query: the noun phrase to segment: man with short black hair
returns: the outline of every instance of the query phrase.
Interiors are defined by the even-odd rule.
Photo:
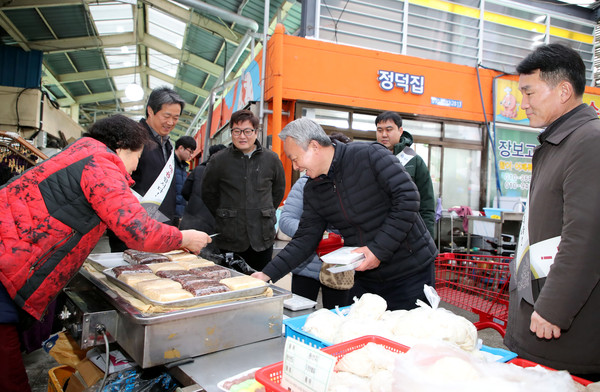
[[[535,148],[532,159],[532,174],[525,231],[520,240],[527,234],[529,253],[525,252],[511,263],[511,284],[509,310],[505,344],[521,357],[552,368],[564,370],[593,381],[600,381],[600,341],[599,337],[600,279],[600,264],[598,260],[598,236],[600,232],[600,181],[595,177],[600,170],[600,120],[595,110],[582,102],[586,80],[586,67],[577,51],[561,44],[550,44],[538,47],[517,66],[522,101],[521,107],[525,112],[532,127],[545,128],[538,136],[540,145]],[[548,270],[535,267],[553,255],[554,259]],[[537,247],[543,257],[535,257]]]
[[[434,237],[435,211],[435,204],[432,180],[426,164],[422,158],[410,147],[413,143],[413,138],[411,134],[402,128],[402,118],[397,112],[387,111],[378,115],[375,121],[377,141],[385,146],[395,154],[411,177],[417,187],[420,197],[420,202],[419,213],[432,237]]]
[[[178,226],[180,221],[183,216],[187,202],[182,193],[183,186],[188,176],[188,171],[189,163],[188,163],[197,147],[197,144],[194,138],[190,136],[182,136],[175,142],[175,173],[176,195],[176,210],[174,220],[175,225]]]
[[[230,122],[232,138],[232,144],[209,160],[205,170],[202,189],[202,199],[216,220],[216,230],[219,234],[214,241],[223,253],[234,252],[240,256],[254,269],[260,270],[271,260],[275,237],[276,211],[283,198],[285,190],[285,176],[282,163],[276,153],[261,146],[257,138],[259,120],[250,110],[241,110],[232,114]]]

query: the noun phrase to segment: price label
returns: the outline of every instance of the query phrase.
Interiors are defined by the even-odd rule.
[[[283,365],[283,370],[281,386],[289,391],[298,392],[326,392],[336,361],[336,357],[309,346],[293,338],[287,338],[284,352]]]

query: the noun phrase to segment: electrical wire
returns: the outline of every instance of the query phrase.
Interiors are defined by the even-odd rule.
[[[102,382],[100,386],[97,390],[97,392],[101,392],[103,389],[105,385],[107,377],[109,373],[110,367],[110,355],[108,338],[107,338],[104,327],[103,326],[100,330],[103,336],[104,341],[105,345],[105,350],[106,352],[104,376]]]

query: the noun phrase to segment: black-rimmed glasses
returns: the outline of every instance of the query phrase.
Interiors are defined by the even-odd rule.
[[[238,128],[233,128],[231,131],[232,135],[236,136],[240,136],[243,131],[244,135],[248,136],[252,135],[255,131],[255,129],[249,128],[242,129]]]

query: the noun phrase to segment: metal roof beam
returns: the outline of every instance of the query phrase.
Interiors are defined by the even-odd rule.
[[[238,45],[243,36],[231,30],[226,26],[216,22],[199,14],[198,11],[192,12],[165,0],[146,0],[145,3],[169,14],[187,23],[188,21],[192,24],[196,26],[219,35],[226,40]]]
[[[177,59],[181,59],[181,61],[212,75],[217,76],[223,72],[223,67],[210,61],[196,55],[188,51],[183,51],[164,41],[148,34],[146,34],[142,43],[146,46]]]
[[[133,74],[141,68],[139,67],[135,67],[131,67],[117,68],[105,70],[98,70],[92,71],[78,72],[63,74],[56,76],[56,80],[62,83],[81,81],[97,79],[103,79],[109,77],[128,75]]]
[[[52,84],[56,86],[61,92],[66,97],[61,99],[65,104],[60,106],[69,106],[75,102],[75,100],[69,92],[65,89],[61,83],[51,71],[42,63],[43,78],[42,85]]]
[[[124,90],[120,90],[113,93],[112,91],[100,93],[84,95],[80,96],[74,97],[76,103],[81,104],[79,105],[106,101],[110,101],[116,98],[121,98],[126,96]],[[64,99],[60,99],[56,102],[58,102],[60,106],[67,106],[69,105]]]
[[[16,41],[23,50],[28,51],[35,48],[31,48],[27,43],[29,42],[27,40],[13,24],[8,18],[5,13],[0,11],[0,26]]]
[[[109,35],[98,37],[92,37],[72,38],[57,40],[49,40],[30,42],[30,49],[42,50],[46,53],[91,49],[96,49],[100,46],[105,47],[115,47],[135,45],[136,41],[133,33],[124,33],[122,34]],[[223,67],[194,54],[188,51],[182,50],[162,40],[145,33],[143,38],[136,43],[138,43],[178,59],[185,63],[193,66],[211,75],[218,76],[223,72]]]
[[[13,9],[28,8],[39,7],[54,6],[77,5],[81,5],[83,0],[12,0],[10,1],[5,1],[1,8],[4,9]],[[114,2],[114,0],[84,0],[85,2],[97,4],[100,3]]]
[[[187,91],[205,98],[208,97],[209,93],[208,91],[197,87],[191,84],[180,80],[160,72],[153,69],[146,69],[147,74],[158,78],[173,85],[175,87],[183,89]]]
[[[51,53],[67,51],[91,49],[96,49],[99,47],[117,47],[122,46],[135,45],[135,38],[133,33],[123,33],[119,34],[107,35],[96,37],[88,37],[68,38],[57,40],[47,40],[31,41],[29,42],[31,49],[41,50],[47,53]]]

